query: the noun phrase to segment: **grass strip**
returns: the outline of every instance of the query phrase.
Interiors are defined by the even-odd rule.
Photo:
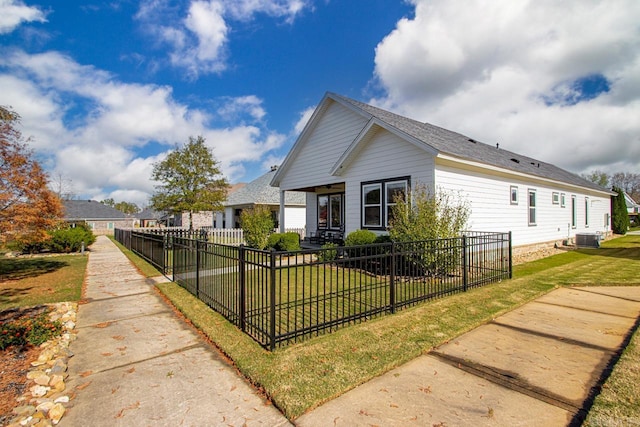
[[[10,258],[0,258],[0,311],[10,308],[25,307],[67,301],[78,301],[81,297],[81,293],[88,259],[86,255],[62,255],[60,256],[41,256]]]
[[[584,285],[640,285],[640,236],[630,236],[605,243],[601,249],[572,251],[516,267],[515,272],[516,278],[418,305],[400,312],[346,328],[271,352],[266,351],[238,329],[175,283],[157,285],[177,308],[210,338],[225,353],[232,359],[243,374],[266,393],[278,408],[290,419],[294,419],[311,409],[488,321],[544,294],[558,286]]]

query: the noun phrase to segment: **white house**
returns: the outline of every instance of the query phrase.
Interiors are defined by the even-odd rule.
[[[574,237],[576,233],[610,233],[610,197],[613,193],[576,175],[550,164],[509,151],[430,124],[417,121],[332,93],[327,92],[271,182],[282,191],[301,191],[307,194],[307,232],[318,229],[343,230],[346,234],[357,229],[369,229],[381,233],[385,232],[394,193],[407,190],[418,183],[434,188],[455,192],[468,201],[471,211],[469,226],[471,230],[513,232],[513,246],[532,245],[555,242]]]
[[[225,208],[223,213],[216,213],[215,224],[224,224],[224,228],[240,228],[240,215],[243,209],[250,209],[257,205],[267,206],[272,212],[273,218],[277,228],[281,225],[287,229],[304,229],[306,224],[305,193],[297,192],[286,192],[284,199],[284,222],[280,223],[280,191],[269,184],[276,173],[277,167],[273,166],[270,171],[228,195],[226,200],[223,204]]]

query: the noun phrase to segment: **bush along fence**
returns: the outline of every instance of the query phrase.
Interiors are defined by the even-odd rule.
[[[270,349],[334,330],[344,325],[362,321],[431,299],[459,292],[511,277],[511,233],[469,232],[457,238],[402,243],[394,242],[348,247],[324,247],[320,249],[281,252],[257,250],[243,246],[222,245],[199,239],[172,234],[139,236],[144,233],[122,230],[116,232],[116,238],[126,245],[127,233],[131,241],[130,249],[154,263],[161,258],[166,272],[170,263],[173,280],[225,317],[266,348]],[[163,256],[157,255],[162,247]]]

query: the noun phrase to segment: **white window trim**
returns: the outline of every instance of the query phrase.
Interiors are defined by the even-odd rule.
[[[585,197],[585,228],[589,228],[589,216],[590,212],[589,205],[589,197]]]
[[[528,225],[533,226],[537,225],[537,193],[535,189],[530,188],[527,192],[527,203],[528,211],[527,209],[528,221]],[[533,206],[531,203],[531,196],[533,193]],[[531,221],[531,214],[533,208],[533,221]]]
[[[362,220],[361,218],[363,228],[381,228],[382,226],[383,205],[384,195],[382,184],[382,182],[376,183],[362,184]],[[379,217],[380,221],[377,225],[371,224],[366,224],[366,209],[371,207],[378,207],[379,211]],[[365,198],[368,191],[365,189],[372,189],[377,187],[380,194],[380,199],[379,203],[375,204],[365,204]]]
[[[565,193],[561,193],[560,196],[560,204],[561,208],[565,208],[566,206],[566,197]]]
[[[576,195],[571,195],[571,228],[576,230],[577,226],[577,199]]]
[[[556,205],[560,204],[560,194],[557,192],[552,192],[552,204]]]
[[[513,205],[518,205],[518,187],[516,186],[511,186],[510,189],[510,204]],[[514,198],[514,193],[515,195],[515,201]]]

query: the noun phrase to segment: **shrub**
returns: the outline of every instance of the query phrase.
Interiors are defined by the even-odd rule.
[[[61,321],[50,321],[46,312],[34,318],[23,318],[15,321],[3,323],[0,327],[0,351],[12,346],[23,346],[28,343],[35,346],[38,346],[45,342],[62,333],[63,327]]]
[[[278,251],[295,251],[300,249],[300,238],[298,234],[294,232],[290,232],[286,233],[274,233],[269,236],[267,246],[268,248],[272,248]]]
[[[51,238],[46,245],[50,251],[58,253],[80,252],[83,242],[85,247],[87,247],[95,242],[95,237],[92,231],[84,224],[77,224],[74,228],[68,227],[61,228],[51,232]]]
[[[261,205],[256,205],[254,208],[242,211],[240,216],[241,226],[243,230],[245,242],[250,247],[262,250],[266,248],[268,243],[268,238],[274,227],[274,223],[272,217],[271,212],[268,207]]]
[[[318,261],[323,262],[330,262],[336,259],[338,253],[337,249],[338,245],[334,243],[327,243],[322,246],[320,251],[318,251],[317,257]]]
[[[356,246],[367,245],[375,243],[378,236],[373,232],[369,230],[355,230],[347,235],[345,239],[345,246]]]

